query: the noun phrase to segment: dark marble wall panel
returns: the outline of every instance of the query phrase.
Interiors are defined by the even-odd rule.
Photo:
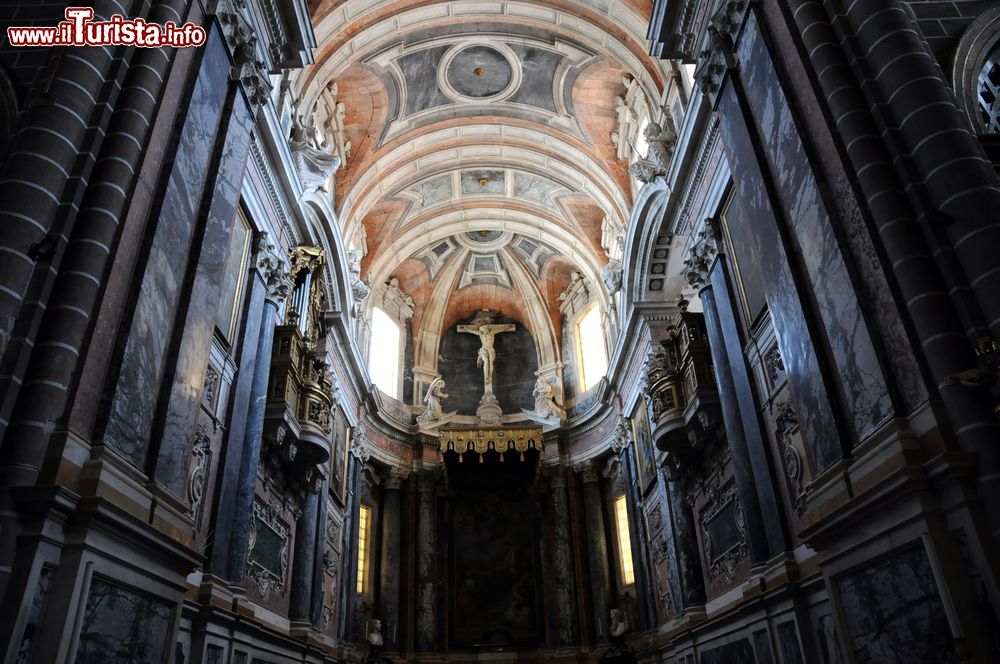
[[[857,436],[861,440],[887,419],[892,411],[892,405],[866,321],[863,317],[841,248],[810,162],[759,27],[752,11],[738,49],[738,57],[749,106],[755,118],[777,194],[786,217],[790,243],[811,284],[817,310],[822,320]]]
[[[497,334],[495,338],[496,361],[494,366],[493,389],[505,414],[519,413],[521,409],[534,409],[534,401],[532,393],[536,380],[534,373],[537,369],[537,356],[532,336],[522,322],[502,316],[495,316],[495,324],[514,324],[517,328],[512,332]],[[474,334],[460,333],[454,325],[444,333],[439,351],[438,370],[446,382],[449,396],[444,403],[444,411],[458,410],[461,415],[475,415],[484,390],[482,369],[477,366],[477,355],[481,345],[480,339]]]
[[[753,638],[754,648],[757,658],[758,664],[775,664],[772,653],[768,630],[764,629],[753,632]]]
[[[947,663],[959,661],[951,649],[952,638],[946,613],[924,547],[919,543],[865,567],[839,576],[835,581],[843,611],[848,636],[856,664],[885,664]]]
[[[155,474],[156,482],[181,498],[185,489],[191,443],[202,394],[206,368],[212,344],[222,290],[222,281],[226,273],[230,243],[249,145],[252,116],[242,96],[235,94],[224,145],[212,187],[212,198],[203,234],[198,245],[198,266],[187,304],[187,312],[182,341],[173,373],[173,379],[161,437]]]
[[[204,48],[201,69],[190,100],[176,155],[166,188],[137,301],[104,434],[104,441],[112,445],[136,465],[142,464],[148,442],[156,399],[162,377],[171,328],[176,315],[186,271],[193,232],[206,183],[228,85],[230,63],[219,33],[213,30]]]
[[[753,649],[749,640],[744,639],[702,652],[700,659],[700,664],[756,664],[756,661]]]
[[[816,640],[821,658],[820,664],[844,664],[840,644],[837,637],[834,618],[832,614],[828,614],[819,618],[816,629]]]
[[[842,454],[831,398],[823,381],[816,379],[822,374],[811,336],[783,246],[755,150],[735,90],[731,84],[727,84],[720,98],[718,109],[722,134],[737,191],[737,203],[745,208],[743,217],[753,233],[757,257],[767,290],[767,298],[790,384],[793,388],[801,430],[807,446],[808,461],[815,474],[841,458]]]
[[[89,592],[81,621],[79,641],[76,657],[76,664],[130,664],[136,662],[163,663],[170,639],[173,605],[95,577],[91,580]]]
[[[779,646],[784,664],[804,664],[801,650],[794,621],[788,621],[778,626],[777,631]]]

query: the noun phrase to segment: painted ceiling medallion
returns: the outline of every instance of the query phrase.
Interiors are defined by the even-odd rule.
[[[438,77],[442,91],[454,100],[463,103],[489,101],[493,102],[502,100],[515,93],[521,82],[521,70],[519,60],[507,45],[498,43],[494,44],[465,44],[454,46],[442,59]]]

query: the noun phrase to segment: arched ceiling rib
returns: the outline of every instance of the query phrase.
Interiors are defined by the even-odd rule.
[[[521,0],[514,2],[470,0],[321,0],[311,4],[318,43],[316,63],[295,80],[304,114],[332,95],[341,103],[342,136],[351,142],[351,154],[337,176],[334,202],[345,239],[365,237],[368,254],[362,262],[362,276],[375,286],[395,276],[404,290],[414,290],[417,355],[433,353],[447,313],[470,306],[470,298],[517,312],[532,331],[547,362],[558,362],[560,319],[557,299],[575,271],[581,273],[605,307],[610,303],[600,275],[608,259],[602,247],[602,223],[627,226],[632,202],[632,183],[611,139],[620,119],[616,100],[633,80],[655,106],[666,81],[663,67],[647,55],[646,28],[651,10],[651,0]],[[448,304],[433,301],[443,293],[455,301]]]

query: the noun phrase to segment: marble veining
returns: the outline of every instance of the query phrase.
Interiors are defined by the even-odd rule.
[[[892,406],[867,325],[855,296],[855,292],[832,221],[826,208],[790,108],[759,30],[755,14],[751,13],[738,53],[749,105],[757,123],[779,196],[786,215],[794,246],[813,286],[812,291],[823,322],[858,438],[863,439],[890,416]]]

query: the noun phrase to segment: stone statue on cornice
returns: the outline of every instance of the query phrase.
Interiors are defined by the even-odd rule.
[[[299,178],[305,190],[326,192],[329,179],[341,164],[341,159],[326,140],[319,141],[311,115],[306,119],[296,113],[292,119],[292,126],[289,145]]]
[[[425,409],[418,419],[419,422],[431,422],[441,419],[443,413],[442,404],[444,399],[448,398],[448,394],[443,391],[446,385],[444,380],[441,376],[437,376],[431,383],[427,390],[424,400],[425,405]]]
[[[637,160],[629,169],[630,173],[643,183],[651,183],[658,177],[666,176],[668,168],[676,146],[677,136],[675,132],[670,129],[663,129],[659,123],[650,122],[645,128],[644,136],[648,144],[648,148],[646,156]]]

